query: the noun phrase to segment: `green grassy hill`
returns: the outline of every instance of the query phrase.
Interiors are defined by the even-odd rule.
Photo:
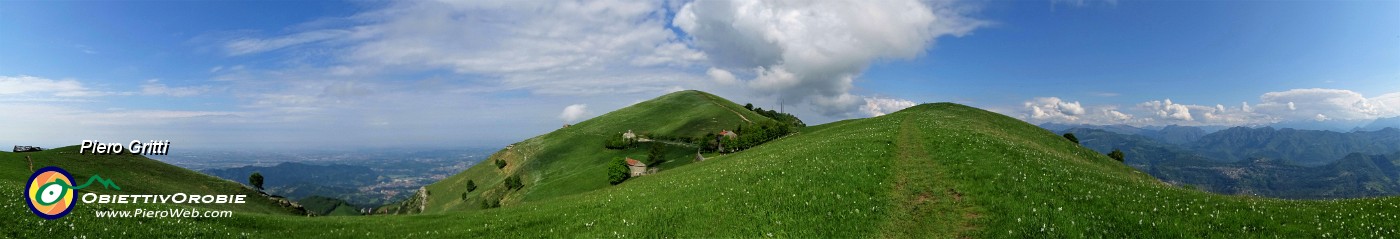
[[[113,180],[122,190],[112,190],[96,185],[79,190],[79,193],[90,192],[101,194],[166,194],[183,193],[193,195],[238,194],[247,195],[248,203],[242,204],[198,204],[199,208],[280,214],[293,212],[261,196],[258,192],[239,183],[203,174],[137,155],[124,154],[118,155],[108,155],[78,154],[78,146],[70,146],[37,152],[26,152],[22,153],[0,152],[0,171],[0,184],[20,185],[21,190],[33,172],[29,170],[28,162],[25,157],[32,158],[34,169],[50,166],[57,166],[70,172],[79,185],[95,174]]]
[[[0,201],[0,224],[6,225],[0,232],[0,237],[15,238],[34,238],[42,236],[51,236],[54,231],[68,231],[75,235],[122,235],[118,232],[145,233],[159,232],[160,225],[180,225],[179,220],[95,218],[95,211],[126,210],[136,210],[193,209],[202,211],[221,210],[268,215],[295,215],[299,212],[286,207],[238,183],[203,174],[137,155],[108,155],[78,154],[78,146],[69,146],[44,151],[16,153],[0,151],[0,198],[6,198]],[[79,194],[90,192],[101,194],[167,194],[183,193],[190,195],[247,194],[245,204],[199,204],[177,205],[151,204],[86,204],[79,202],[70,214],[58,220],[48,222],[33,215],[26,206],[23,191],[32,173],[27,157],[33,159],[33,169],[54,166],[66,169],[80,185],[94,175],[112,180],[121,190],[112,190],[96,185],[78,190]],[[231,229],[204,226],[189,231],[221,232],[207,235],[222,235]],[[177,233],[178,227],[168,227],[170,231],[157,234]],[[126,227],[113,227],[113,225],[129,225]],[[191,219],[184,219],[191,226]]]
[[[356,216],[361,214],[356,206],[350,204],[344,200],[321,196],[310,196],[297,201],[307,210],[313,212],[317,215],[330,216]]]
[[[501,198],[501,204],[509,205],[580,193],[609,187],[605,173],[606,163],[615,157],[629,157],[640,159],[646,157],[648,148],[644,146],[625,150],[611,150],[604,147],[605,139],[619,137],[629,130],[638,135],[682,137],[696,137],[758,123],[776,123],[771,119],[760,115],[728,100],[701,91],[680,91],[642,102],[542,135],[517,143],[492,155],[486,160],[461,173],[425,187],[427,192],[426,203],[421,194],[395,206],[412,211],[434,212],[481,209],[480,201]],[[658,166],[664,171],[691,163],[696,149],[667,144],[667,163]],[[525,187],[518,190],[507,190],[503,185],[503,179],[511,175],[522,175]],[[468,193],[465,184],[470,179],[480,188]],[[506,161],[508,166],[498,169],[494,163],[497,159]]]
[[[1174,187],[1038,127],[999,114],[956,104],[925,104],[881,117],[841,121],[805,129],[800,133],[740,152],[631,180],[616,186],[603,186],[512,203],[496,209],[355,217],[301,217],[240,212],[232,218],[194,220],[148,219],[141,225],[125,219],[63,218],[55,225],[35,225],[36,216],[22,215],[18,235],[40,234],[63,237],[85,234],[110,235],[300,237],[459,237],[504,238],[553,236],[570,237],[750,237],[837,238],[861,237],[976,238],[1076,237],[1145,238],[1178,237],[1284,237],[1288,238],[1349,237],[1375,238],[1400,233],[1400,198],[1314,201],[1283,200],[1219,195]],[[543,171],[558,166],[585,167],[524,157],[528,167]],[[587,122],[614,131],[619,128],[601,116]],[[63,227],[106,223],[102,228],[86,226],[75,231]],[[9,202],[0,211],[21,215]],[[449,179],[433,187],[458,187]],[[568,134],[565,129],[532,140]],[[548,184],[531,180],[525,188]],[[6,197],[14,195],[13,186],[6,185]],[[477,180],[491,186],[500,180]],[[564,144],[568,142],[533,142],[537,144]]]

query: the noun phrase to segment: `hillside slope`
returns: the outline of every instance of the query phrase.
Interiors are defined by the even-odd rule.
[[[898,237],[940,238],[1067,237],[1151,238],[1174,237],[1376,237],[1396,234],[1400,198],[1316,201],[1295,201],[1218,195],[1171,186],[1048,131],[1010,117],[961,105],[944,103],[921,105],[880,117],[830,123],[741,152],[590,191],[508,205],[501,208],[476,211],[364,217],[298,217],[260,214],[236,214],[234,218],[182,221],[178,232],[141,230],[140,235],[229,235],[246,232],[255,237],[294,237],[310,235],[329,237],[461,237],[506,238],[554,236],[571,237],[782,237],[807,238]],[[143,229],[134,223],[114,220],[116,230]],[[68,237],[85,231],[57,230],[52,236]],[[94,220],[80,218],[73,223],[90,223]],[[154,220],[150,223],[166,223],[174,219]]]
[[[75,180],[84,181],[95,174],[114,181],[122,190],[112,190],[97,186],[82,189],[78,192],[92,192],[100,194],[165,194],[184,193],[192,195],[247,194],[248,204],[198,204],[203,208],[246,212],[284,214],[292,212],[263,197],[256,191],[238,183],[203,174],[168,164],[139,155],[108,155],[78,154],[78,146],[69,146],[44,151],[18,153],[0,152],[0,180],[0,184],[25,185],[32,173],[25,158],[27,156],[34,160],[33,167],[37,169],[48,166],[57,166],[71,173]]]
[[[703,92],[691,90],[671,93],[621,109],[517,143],[492,155],[484,161],[460,173],[425,187],[427,196],[423,198],[423,192],[398,206],[399,210],[431,212],[481,209],[480,201],[501,198],[501,203],[506,205],[552,198],[600,189],[609,186],[605,173],[606,163],[615,157],[629,157],[640,159],[646,157],[648,148],[644,147],[621,150],[606,149],[603,142],[610,137],[619,137],[625,132],[631,131],[637,135],[680,137],[690,138],[751,125],[776,122],[725,99]],[[667,157],[669,162],[658,166],[663,171],[691,163],[696,149],[667,144]],[[508,190],[503,185],[503,180],[510,175],[522,175],[525,186],[522,190]],[[467,192],[465,184],[469,179],[479,186],[478,190]],[[504,160],[508,166],[498,169],[495,160]]]
[[[922,105],[881,117],[831,123],[736,154],[590,192],[470,213],[429,214],[404,217],[371,217],[346,220],[314,220],[309,223],[322,228],[356,228],[387,220],[410,222],[371,230],[344,230],[332,235],[378,235],[385,232],[418,235],[448,235],[490,237],[561,235],[581,237],[935,237],[951,238],[1100,236],[1117,238],[1282,236],[1287,237],[1372,237],[1397,234],[1394,222],[1400,209],[1400,198],[1314,201],[1285,200],[1218,195],[1169,185],[1050,132],[1009,117],[966,106],[945,103]],[[253,228],[283,230],[290,226],[272,226]]]

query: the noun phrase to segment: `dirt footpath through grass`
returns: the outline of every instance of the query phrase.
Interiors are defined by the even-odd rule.
[[[927,152],[924,146],[928,134],[922,132],[919,126],[926,123],[920,114],[909,114],[899,119],[900,129],[893,146],[896,153],[892,170],[891,208],[889,220],[881,230],[881,238],[964,238],[975,228],[971,223],[972,219],[978,216],[971,212],[972,204],[966,201],[967,196],[959,192],[946,178],[946,173],[932,155],[939,152]]]

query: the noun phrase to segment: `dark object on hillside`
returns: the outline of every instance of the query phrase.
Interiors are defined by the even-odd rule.
[[[471,192],[478,188],[476,184],[475,184],[473,180],[469,180],[466,184],[467,192]]]
[[[1113,151],[1107,154],[1109,157],[1120,162],[1120,163],[1124,162],[1124,158],[1125,156],[1123,152],[1122,152],[1118,149],[1114,149]]]
[[[625,162],[628,167],[630,177],[635,177],[642,176],[650,174],[654,170],[648,169],[648,165],[640,161],[630,158],[625,158]]]
[[[257,172],[253,172],[249,177],[249,183],[254,187],[259,190],[263,190],[264,177],[259,173]]]
[[[498,169],[503,169],[506,165],[507,167],[507,162],[503,159],[498,159],[495,161],[496,167],[497,165]]]
[[[630,177],[629,171],[630,171],[629,167],[625,159],[620,157],[618,158],[614,158],[609,164],[606,171],[608,178],[610,184],[616,185],[621,183]]]
[[[19,152],[35,152],[45,150],[41,147],[31,146],[23,146],[15,145],[13,151],[14,152],[18,153]]]
[[[508,177],[505,181],[505,186],[509,189],[517,190],[523,188],[523,184],[521,179],[519,175],[514,175],[510,177]]]
[[[1079,141],[1075,135],[1071,133],[1066,133],[1062,136],[1064,137],[1070,141],[1076,144],[1077,144],[1081,143]]]

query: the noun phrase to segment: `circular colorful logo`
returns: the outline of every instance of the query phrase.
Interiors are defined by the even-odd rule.
[[[73,185],[72,176],[66,171],[58,167],[50,166],[39,169],[32,175],[26,188],[26,200],[29,207],[33,213],[42,218],[50,220],[61,218],[71,212],[75,203],[75,192],[72,186]]]

